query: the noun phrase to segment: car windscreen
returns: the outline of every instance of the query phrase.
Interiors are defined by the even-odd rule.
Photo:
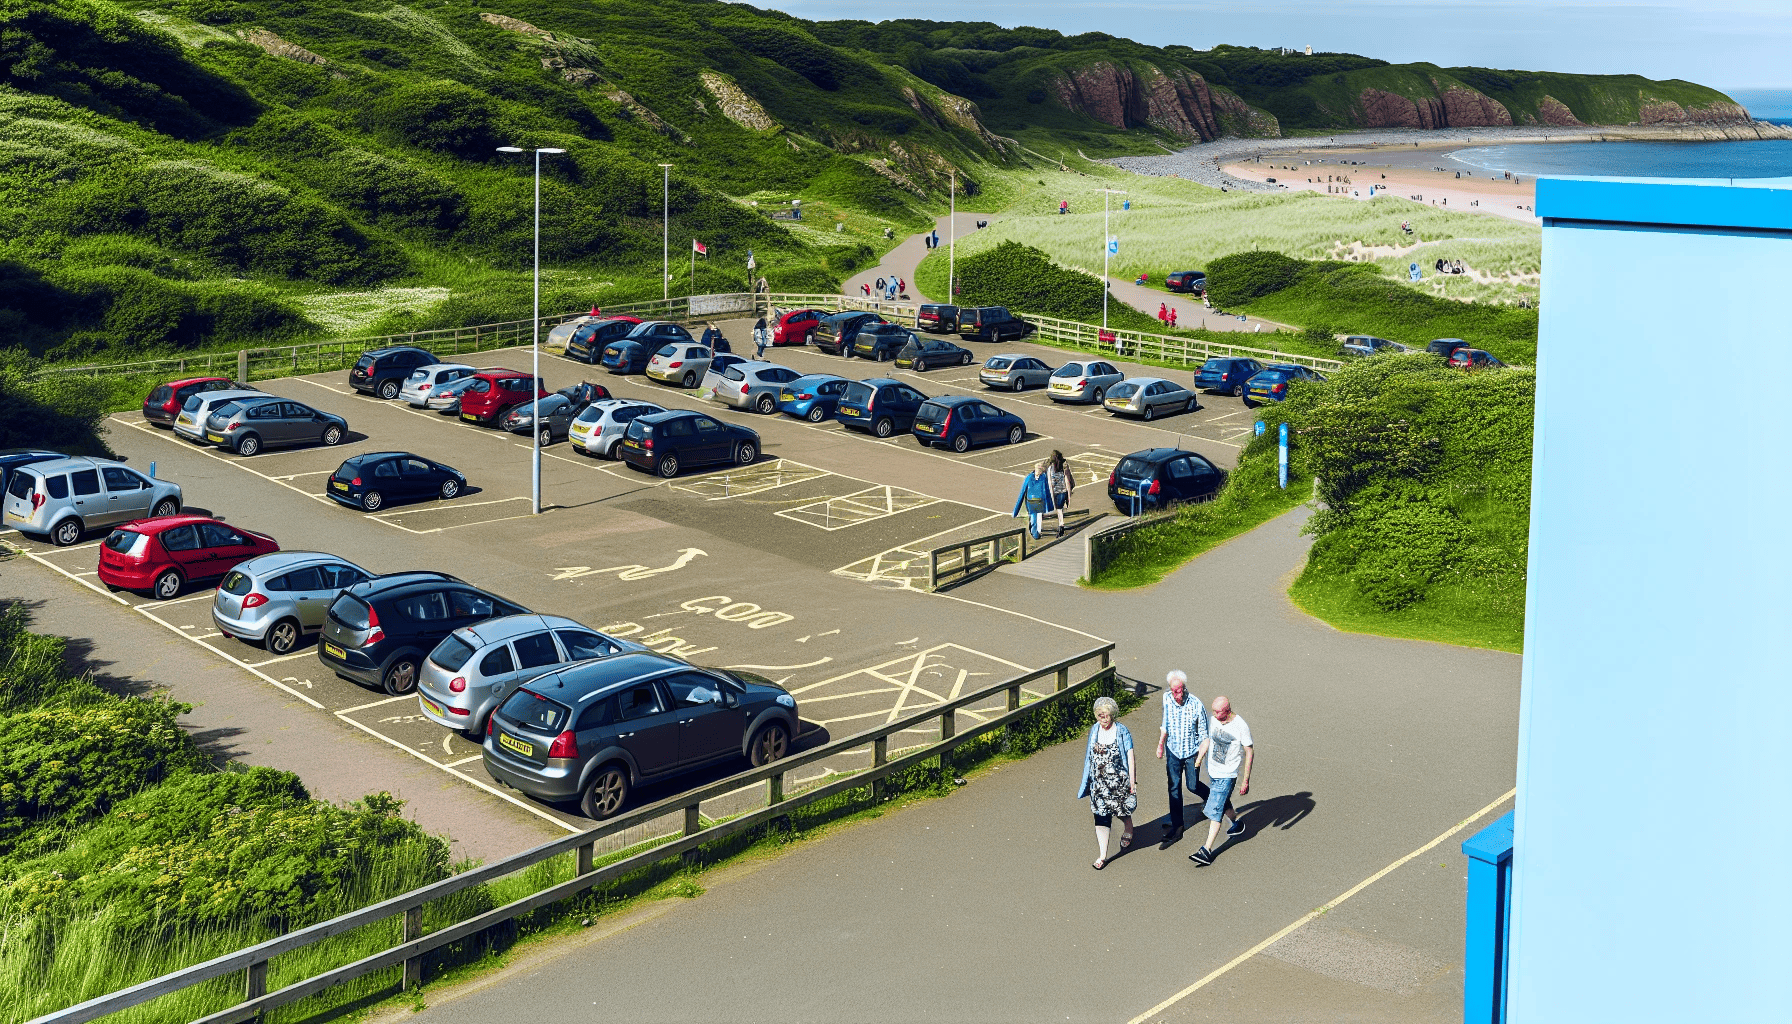
[[[1227,373],[1230,369],[1230,364],[1228,360],[1216,358],[1207,360],[1201,368],[1201,372],[1208,372]]]
[[[35,491],[38,479],[34,474],[20,470],[14,472],[7,486],[7,493],[16,499],[29,499]]]
[[[188,412],[196,412],[203,403],[204,400],[199,393],[188,397],[182,406],[183,411]]]
[[[745,373],[737,366],[730,366],[721,370],[721,376],[726,379],[734,381],[740,381],[745,379]]]
[[[472,383],[468,385],[466,390],[471,393],[480,394],[488,393],[492,387],[492,382],[484,378],[473,378]]]
[[[466,663],[475,651],[475,648],[454,634],[450,634],[437,645],[429,656],[429,660],[446,671],[452,672],[457,671]]]
[[[913,358],[921,354],[922,348],[918,341],[910,338],[901,348],[898,354],[900,358]]]
[[[1079,363],[1068,363],[1053,372],[1052,376],[1055,378],[1066,378],[1079,377],[1084,375],[1083,365]]]
[[[986,368],[993,369],[1005,369],[1013,365],[1014,360],[1006,357],[997,356],[991,358],[984,364]]]
[[[416,369],[410,375],[408,380],[413,381],[421,381],[427,379],[431,376],[431,371],[426,369]]]
[[[588,407],[575,418],[575,422],[586,423],[596,423],[603,419],[606,409],[598,406],[594,405]]]
[[[502,706],[499,713],[504,718],[528,729],[550,734],[558,734],[570,715],[570,708],[526,690],[518,690]]]
[[[254,581],[251,577],[240,571],[233,571],[225,577],[218,589],[234,596],[242,596],[247,594],[252,588]]]
[[[930,402],[921,404],[916,413],[915,418],[917,423],[937,424],[945,420],[949,414],[947,407]]]
[[[678,353],[679,345],[669,343],[657,350],[656,355],[661,356],[672,356]]]
[[[144,546],[147,539],[145,535],[134,531],[120,529],[115,530],[106,537],[103,543],[109,549],[120,554],[131,555],[139,553]]]
[[[355,364],[355,368],[364,370],[372,367],[376,361],[376,357],[369,355],[362,355]]]
[[[166,385],[162,385],[155,388],[151,393],[146,401],[149,404],[160,405],[166,403],[173,393],[171,388]]]
[[[652,426],[638,419],[628,424],[625,436],[630,439],[639,440],[652,433]]]
[[[1108,398],[1121,399],[1129,398],[1139,390],[1138,385],[1130,382],[1122,382],[1111,387],[1108,392]]]
[[[1154,469],[1153,464],[1144,459],[1133,457],[1125,457],[1119,464],[1116,471],[1119,476],[1133,478],[1150,476]]]
[[[243,408],[241,403],[233,401],[227,402],[211,411],[211,415],[217,417],[228,417],[238,412]]]
[[[862,382],[852,382],[847,385],[841,397],[841,403],[863,405],[869,402],[873,395],[875,390],[872,386]]]
[[[331,605],[328,612],[329,617],[347,627],[358,631],[367,629],[370,621],[370,606],[358,598],[345,593],[339,596]]]

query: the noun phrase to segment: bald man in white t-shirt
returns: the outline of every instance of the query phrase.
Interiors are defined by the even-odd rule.
[[[1230,806],[1230,797],[1235,788],[1239,796],[1247,795],[1254,756],[1252,735],[1246,722],[1232,710],[1229,698],[1221,695],[1212,702],[1209,732],[1201,747],[1211,781],[1205,812],[1211,823],[1206,844],[1189,857],[1200,865],[1211,865],[1222,820],[1227,822],[1226,836],[1240,835],[1245,827]]]

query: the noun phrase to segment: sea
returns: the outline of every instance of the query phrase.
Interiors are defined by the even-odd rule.
[[[1518,144],[1466,148],[1449,152],[1447,160],[1483,172],[1507,172],[1528,177],[1548,175],[1690,178],[1769,178],[1792,177],[1792,140],[1735,141],[1617,141],[1607,142]],[[1774,119],[1777,123],[1792,123],[1792,118]]]

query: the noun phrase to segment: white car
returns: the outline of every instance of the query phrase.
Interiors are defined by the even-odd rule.
[[[440,363],[417,368],[409,376],[401,387],[399,397],[415,407],[422,408],[426,407],[434,389],[472,375],[478,371],[470,365],[454,363]]]
[[[658,349],[645,368],[645,374],[652,379],[665,383],[677,384],[687,388],[695,388],[708,372],[713,355],[708,346],[678,343],[668,343]]]
[[[667,411],[661,407],[652,403],[623,399],[604,399],[594,402],[576,417],[569,428],[569,440],[576,449],[586,454],[607,458],[615,458],[615,445],[620,441],[630,422],[639,417]]]

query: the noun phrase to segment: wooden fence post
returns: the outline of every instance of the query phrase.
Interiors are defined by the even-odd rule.
[[[403,928],[403,940],[407,942],[423,937],[423,907],[420,905],[406,909]],[[413,991],[420,987],[422,979],[422,956],[407,957],[403,964],[403,988],[407,991]]]
[[[591,872],[594,866],[594,842],[587,842],[577,847],[577,863],[576,872],[581,875]]]

